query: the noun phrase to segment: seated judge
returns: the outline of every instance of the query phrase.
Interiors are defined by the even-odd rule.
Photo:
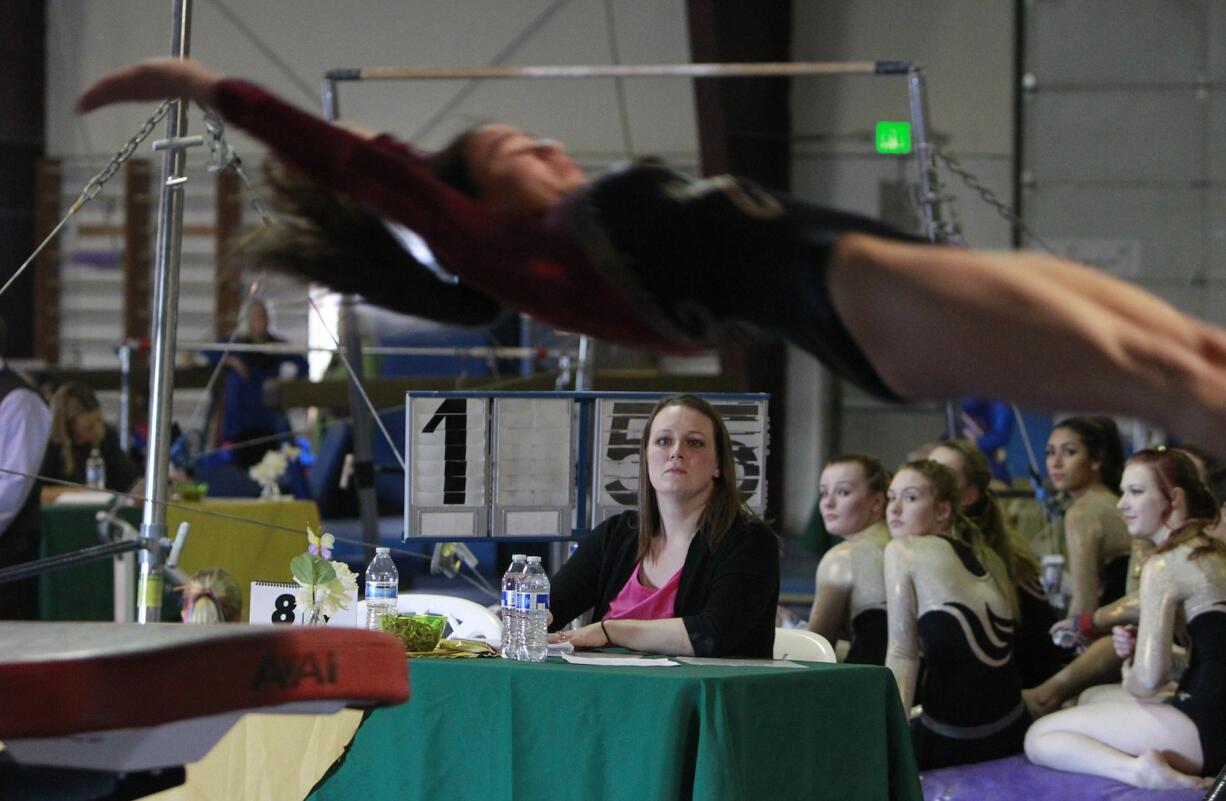
[[[686,395],[663,399],[653,408],[640,443],[639,511],[617,514],[592,531],[551,581],[551,641],[568,641],[577,649],[616,647],[671,655],[772,657],[779,588],[779,541],[771,529],[748,510],[738,492],[730,436],[719,414],[705,400]],[[556,631],[588,609],[593,609],[592,624],[570,631]]]

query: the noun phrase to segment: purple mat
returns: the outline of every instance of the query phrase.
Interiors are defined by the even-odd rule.
[[[1074,799],[1113,801],[1202,801],[1204,790],[1148,790],[1093,776],[1057,771],[1033,765],[1021,754],[999,760],[930,771],[921,774],[924,801],[1070,801]]]

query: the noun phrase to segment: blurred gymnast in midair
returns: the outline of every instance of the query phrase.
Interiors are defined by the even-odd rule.
[[[1097,409],[1139,416],[1200,442],[1226,444],[1226,332],[1185,315],[1145,291],[1097,271],[1046,255],[1026,252],[993,253],[927,244],[868,218],[810,205],[727,176],[696,180],[661,166],[640,165],[590,180],[557,143],[500,123],[476,127],[430,156],[388,135],[364,136],[299,110],[247,81],[217,76],[197,62],[161,59],[114,71],[89,89],[78,102],[83,112],[116,102],[184,98],[206,106],[270,146],[280,162],[270,170],[280,220],[253,246],[264,261],[395,310],[452,323],[480,325],[513,308],[556,327],[636,347],[683,352],[769,337],[790,340],[842,375],[884,398],[916,400],[971,395],[1002,397],[1037,408]],[[423,264],[397,243],[396,226],[408,227],[426,241],[438,265]]]

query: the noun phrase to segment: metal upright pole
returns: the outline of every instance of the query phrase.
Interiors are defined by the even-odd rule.
[[[353,425],[354,471],[353,478],[357,491],[364,543],[372,549],[379,545],[377,499],[375,494],[372,446],[372,430],[366,407],[357,385],[363,378],[362,351],[354,307],[356,302],[353,295],[344,294],[341,301],[340,313],[341,343],[352,371],[349,377],[348,392]]]
[[[131,448],[131,367],[132,341],[125,339],[119,345],[117,351],[120,363],[120,400],[119,439],[121,448],[126,452]]]
[[[362,350],[354,307],[355,299],[353,295],[343,294],[340,306],[341,343],[351,371],[349,378],[348,391],[353,427],[354,475],[364,542],[372,550],[379,545],[377,499],[375,494],[371,423],[358,384],[363,378],[363,365]],[[339,118],[339,103],[334,80],[324,79],[321,89],[324,118],[334,123]]]
[[[942,242],[947,240],[947,233],[941,217],[941,210],[935,192],[936,183],[934,158],[928,135],[927,120],[927,100],[922,71],[918,66],[912,66],[907,73],[908,89],[913,131],[913,144],[918,174],[919,202],[925,236],[932,242]],[[948,439],[958,438],[961,430],[959,404],[956,399],[948,399],[945,403],[946,435]]]
[[[160,541],[167,534],[166,505],[168,491],[168,463],[182,235],[185,146],[181,139],[186,132],[188,102],[181,100],[173,102],[168,116],[158,225],[153,327],[151,339],[149,409],[149,439],[145,478],[146,498],[143,513],[141,537],[146,546],[140,552],[136,611],[138,623],[157,622],[160,618],[163,587]],[[191,0],[174,0],[171,57],[186,59],[190,53]]]

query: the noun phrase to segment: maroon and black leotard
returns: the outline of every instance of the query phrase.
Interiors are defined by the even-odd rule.
[[[299,110],[247,81],[226,78],[215,95],[218,112],[268,145],[283,159],[326,188],[346,194],[377,215],[402,224],[422,236],[440,263],[468,290],[556,327],[631,346],[670,352],[689,352],[768,338],[785,339],[810,352],[842,376],[883,397],[894,398],[839,319],[826,291],[826,271],[831,249],[842,232],[856,231],[896,239],[912,239],[871,219],[809,205],[726,176],[699,181],[659,166],[640,166],[607,174],[539,216],[513,217],[492,212],[440,182],[428,171],[423,154],[387,135],[365,139]],[[429,299],[408,297],[402,305],[383,295],[376,301],[412,313]]]

